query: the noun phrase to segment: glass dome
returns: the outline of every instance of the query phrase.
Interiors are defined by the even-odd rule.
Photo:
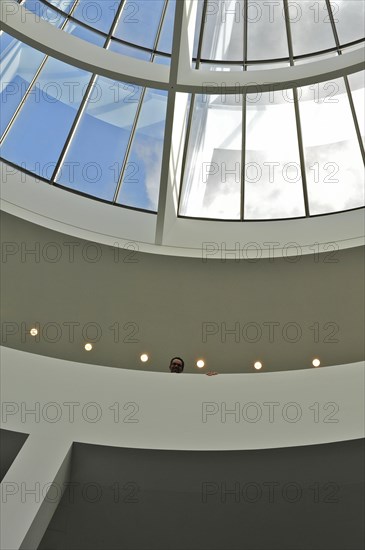
[[[176,185],[176,213],[177,217],[237,221],[271,220],[310,217],[364,207],[363,165],[364,161],[364,72],[352,68],[335,71],[330,79],[320,71],[309,81],[292,79],[292,70],[305,72],[314,65],[322,67],[341,61],[364,46],[364,4],[362,0],[295,2],[288,0],[261,2],[250,0],[193,0],[189,25],[190,47],[185,51],[174,37],[183,21],[175,0],[20,0],[21,9],[36,21],[42,19],[65,33],[120,56],[120,78],[112,78],[54,57],[2,31],[0,36],[2,53],[1,122],[1,156],[5,162],[55,186],[118,206],[157,213],[171,173],[162,166],[174,160],[168,108],[174,109],[175,137],[181,154]],[[170,80],[153,83],[123,77],[127,58],[136,63],[152,63],[169,71]],[[180,71],[181,58],[188,58],[193,82],[185,86],[174,85],[171,75]],[[275,70],[287,76],[285,84],[276,85]]]

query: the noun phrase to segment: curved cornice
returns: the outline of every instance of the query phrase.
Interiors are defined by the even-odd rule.
[[[307,218],[269,221],[227,222],[177,218],[175,213],[170,216],[164,228],[162,244],[156,244],[155,235],[157,218],[155,214],[118,207],[72,193],[40,181],[35,178],[0,161],[2,180],[1,209],[13,215],[28,221],[65,234],[111,246],[123,247],[132,240],[138,251],[159,254],[222,260],[228,259],[239,260],[294,256],[319,253],[361,246],[365,244],[364,229],[364,209]]]

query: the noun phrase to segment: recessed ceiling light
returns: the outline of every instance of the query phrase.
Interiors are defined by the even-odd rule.
[[[30,333],[32,336],[36,336],[38,334],[38,330],[36,328],[32,328],[30,331]]]
[[[314,360],[313,358],[312,364],[315,368],[316,367],[320,366],[320,360],[317,358],[315,358]]]
[[[254,364],[254,368],[257,370],[260,370],[262,367],[262,363],[260,361],[256,361]]]
[[[205,362],[204,361],[200,359],[200,360],[197,361],[196,366],[199,368],[203,368],[205,366]]]
[[[147,362],[149,358],[147,354],[143,354],[140,356],[140,360],[143,362]]]
[[[84,347],[86,351],[91,351],[92,349],[92,344],[88,343],[87,342]]]

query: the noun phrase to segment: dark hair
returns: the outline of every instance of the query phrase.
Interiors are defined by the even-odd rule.
[[[180,357],[177,356],[173,357],[170,361],[170,367],[172,362],[175,359],[177,359],[181,361],[182,363],[182,370],[184,370],[184,360]]]

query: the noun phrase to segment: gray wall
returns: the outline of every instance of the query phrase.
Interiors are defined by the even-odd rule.
[[[88,251],[89,242],[56,232],[3,213],[1,217],[1,236],[5,253],[2,265],[2,345],[41,355],[120,368],[168,372],[169,359],[177,354],[185,359],[185,372],[201,374],[194,364],[201,355],[206,361],[207,368],[222,373],[253,372],[253,362],[261,358],[266,372],[312,368],[312,358],[318,356],[324,366],[361,361],[364,357],[364,247],[327,252],[322,254],[298,255],[292,263],[283,258],[265,259],[254,262],[212,259],[204,263],[201,258],[188,258],[138,253],[91,243],[92,248]],[[99,324],[99,338],[90,354],[84,348],[86,336],[82,332],[90,323]],[[40,325],[39,341],[35,341],[23,327],[31,328],[37,321]],[[94,263],[86,260],[95,253],[95,246],[99,247],[100,259]],[[145,352],[149,352],[150,360],[146,365],[138,357]],[[208,322],[215,334],[205,335]],[[276,327],[271,337],[268,326],[273,323]],[[75,328],[73,338],[68,335],[72,323]],[[70,247],[74,247],[74,258],[69,255]],[[92,339],[97,332],[91,329],[89,334]],[[236,333],[225,333],[235,329]]]
[[[0,481],[2,481],[10,467],[13,462],[21,449],[29,434],[25,434],[8,430],[0,429]]]
[[[73,485],[68,488],[39,546],[39,550],[153,550],[300,550],[361,550],[364,546],[364,440],[301,447],[264,450],[219,452],[157,451],[74,444],[70,481]]]

